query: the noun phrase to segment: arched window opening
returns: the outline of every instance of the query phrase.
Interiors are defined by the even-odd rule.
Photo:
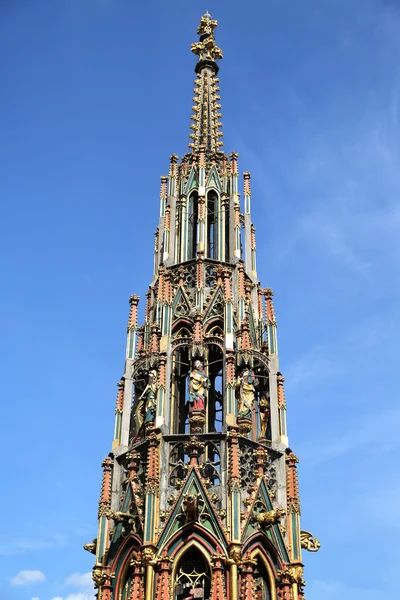
[[[210,380],[210,387],[208,395],[207,418],[207,432],[222,432],[223,424],[223,356],[221,348],[211,343],[209,347],[208,364],[208,376]]]
[[[219,442],[207,442],[205,445],[204,452],[201,457],[200,461],[204,467],[204,477],[210,480],[212,486],[217,486],[221,484],[221,467],[220,444]]]
[[[174,600],[191,600],[195,598],[206,600],[210,599],[211,578],[210,568],[204,556],[197,548],[192,546],[185,553],[182,557],[177,568],[175,580],[175,589]]]
[[[184,346],[175,350],[172,357],[172,383],[171,387],[173,412],[173,425],[172,429],[174,433],[183,434],[189,432],[188,412],[187,383],[187,379],[190,368],[188,347]]]
[[[224,335],[224,323],[222,318],[214,318],[206,325],[205,330],[205,334],[207,338],[217,337],[222,339]],[[217,302],[214,302],[214,308],[213,313],[219,314],[223,314],[224,310],[224,303],[223,299],[219,298]]]
[[[188,205],[188,246],[187,244],[188,252],[188,259],[195,258],[196,254],[197,246],[197,234],[198,212],[198,196],[197,192],[192,192],[189,198]]]
[[[169,485],[173,487],[177,487],[181,481],[185,479],[187,472],[187,465],[189,462],[189,456],[185,450],[185,446],[184,442],[178,442],[172,445],[170,453],[169,468]]]
[[[218,259],[218,194],[214,191],[210,191],[207,196],[207,256],[212,259]]]
[[[268,573],[262,561],[259,558],[257,561],[257,565],[254,572],[254,578],[255,600],[271,600],[270,590],[269,585],[269,580]]]

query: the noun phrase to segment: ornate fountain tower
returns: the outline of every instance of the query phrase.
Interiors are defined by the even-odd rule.
[[[189,151],[180,159],[174,153],[170,158],[169,175],[161,177],[160,216],[155,238],[153,279],[146,296],[145,322],[138,327],[138,295],[131,296],[124,375],[118,384],[114,438],[109,456],[103,461],[103,476],[98,516],[98,538],[84,547],[96,555],[93,577],[99,600],[188,600],[193,598],[219,600],[303,600],[302,548],[317,551],[320,542],[309,533],[300,530],[300,507],[296,456],[288,446],[284,379],[279,370],[276,325],[272,290],[261,286],[257,278],[255,229],[251,220],[250,172],[244,172],[243,199],[240,203],[237,153],[223,153],[217,60],[223,57],[213,38],[217,23],[208,13],[202,17],[198,30],[199,41],[191,46],[197,57]]]

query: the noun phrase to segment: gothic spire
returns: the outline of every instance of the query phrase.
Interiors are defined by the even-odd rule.
[[[223,57],[222,50],[216,45],[214,37],[214,30],[217,26],[217,21],[212,19],[207,11],[201,18],[197,32],[199,36],[199,41],[191,45],[191,51],[199,57],[195,70],[197,76],[195,80],[193,113],[191,117],[193,123],[190,127],[192,131],[190,135],[191,141],[189,147],[194,151],[198,151],[202,145],[208,151],[217,152],[223,144],[221,139],[222,135],[220,119],[222,115],[219,111],[222,106],[218,103],[220,99],[217,75],[219,68],[215,61]]]

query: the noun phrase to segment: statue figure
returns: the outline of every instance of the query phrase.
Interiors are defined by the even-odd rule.
[[[143,397],[144,403],[144,408],[145,412],[144,423],[145,424],[149,422],[154,421],[156,413],[156,403],[157,381],[157,370],[151,370],[148,375],[148,382],[141,396],[141,400]]]
[[[134,416],[135,428],[136,432],[133,441],[136,441],[141,433],[146,423],[154,421],[156,412],[157,372],[156,370],[151,370],[148,374],[148,380],[145,388],[138,400]]]
[[[261,392],[259,401],[260,423],[260,438],[266,438],[270,415],[270,402],[266,392]]]
[[[198,499],[197,495],[193,494],[186,494],[183,500],[186,523],[198,521]]]
[[[194,410],[202,411],[205,410],[205,390],[210,387],[210,381],[203,369],[203,365],[201,360],[197,359],[194,363],[193,368],[189,376],[189,387],[188,385],[189,398],[190,412]]]
[[[238,398],[238,416],[245,419],[250,419],[251,417],[253,404],[255,396],[255,389],[253,383],[253,378],[251,373],[248,368],[244,368],[240,376],[237,378],[236,387]]]

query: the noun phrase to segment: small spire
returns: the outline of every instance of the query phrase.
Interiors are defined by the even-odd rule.
[[[191,49],[199,58],[195,68],[196,75],[192,111],[191,119],[193,122],[190,127],[191,131],[190,135],[191,141],[189,147],[194,151],[199,151],[202,145],[206,151],[218,152],[223,144],[221,138],[223,134],[220,130],[222,126],[219,100],[220,100],[217,75],[219,68],[215,61],[222,58],[223,54],[221,49],[215,44],[214,31],[217,26],[217,21],[212,19],[207,11],[201,18],[197,32],[200,38],[198,42],[192,44]]]

